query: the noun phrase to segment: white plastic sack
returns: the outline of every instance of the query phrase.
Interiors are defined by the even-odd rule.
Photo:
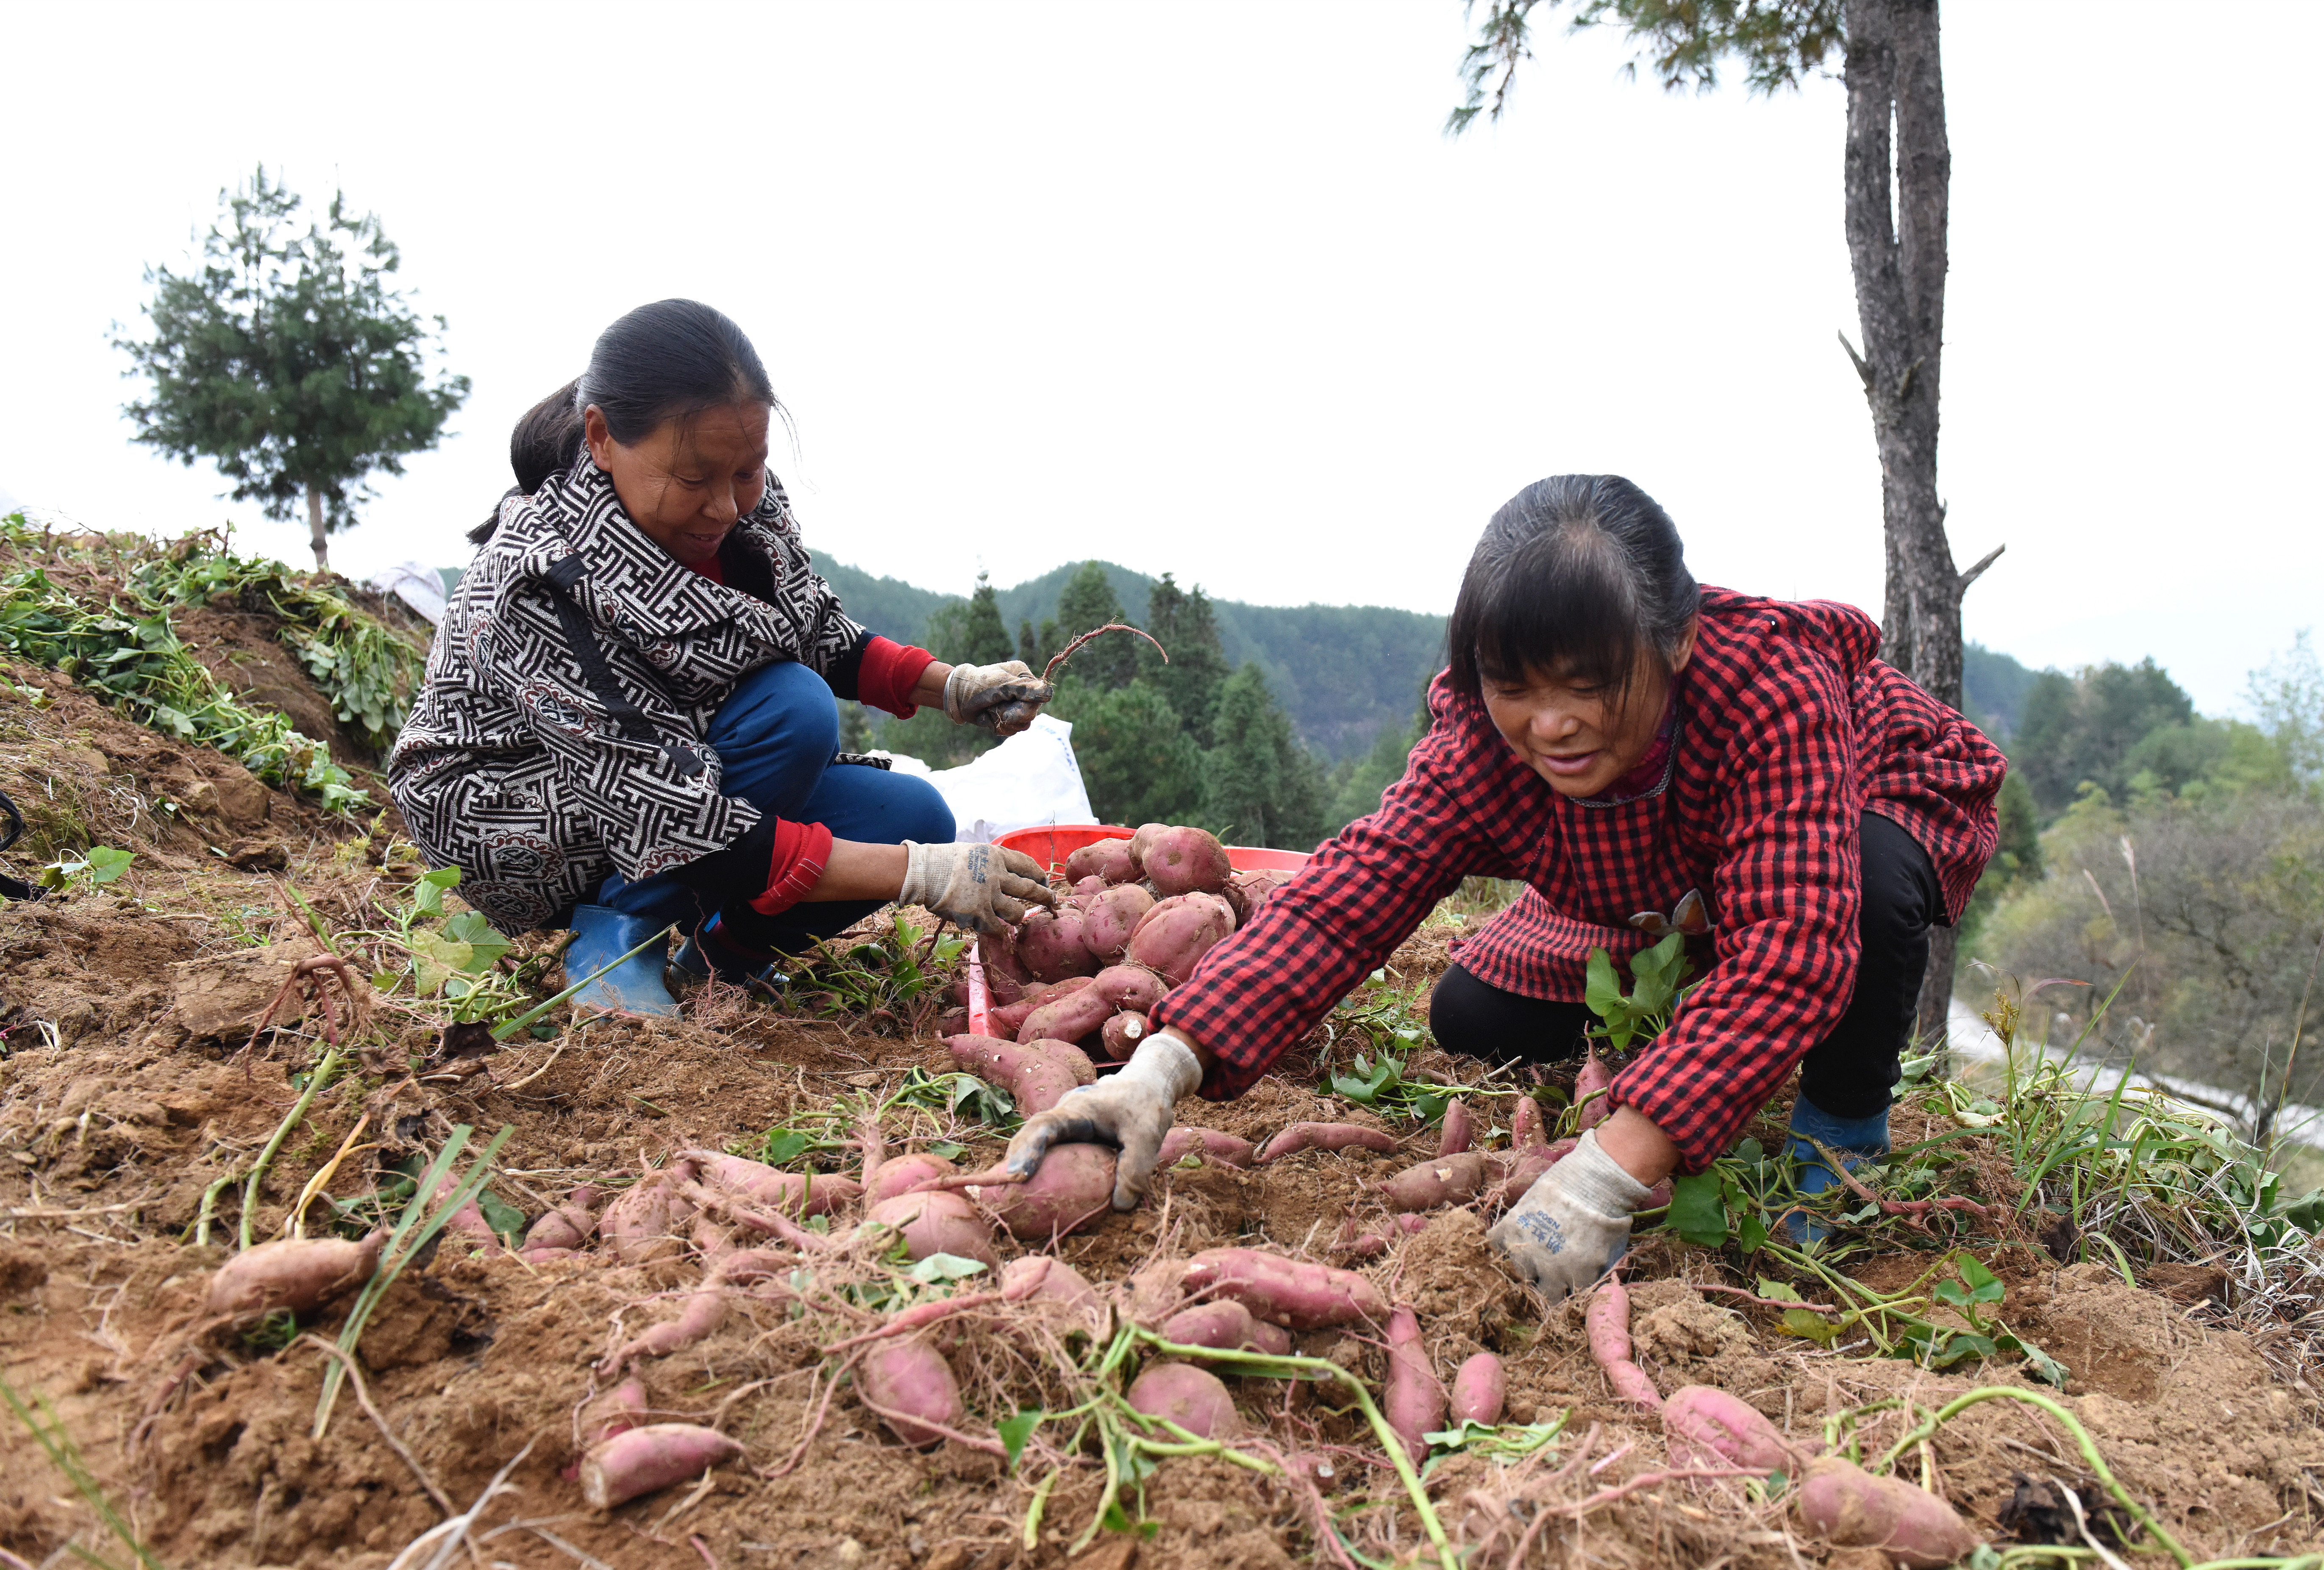
[[[930,772],[927,776],[951,808],[956,822],[956,841],[988,842],[1010,830],[1034,826],[1097,823],[1070,743],[1072,725],[1041,714],[1029,727],[962,767]],[[908,762],[899,756],[895,762],[900,771]]]
[[[405,562],[374,574],[368,581],[368,586],[384,594],[392,594],[433,624],[440,624],[447,607],[447,598],[441,574],[435,568],[420,562]]]

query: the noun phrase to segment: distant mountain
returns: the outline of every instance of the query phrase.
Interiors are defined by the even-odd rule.
[[[1224,654],[1233,665],[1255,660],[1306,743],[1332,762],[1367,753],[1384,728],[1408,726],[1428,679],[1442,665],[1444,618],[1379,606],[1265,606],[1220,599],[1213,602]],[[898,642],[919,642],[936,610],[965,599],[870,574],[823,556],[816,564],[854,618]],[[1012,634],[1026,619],[1037,626],[1056,615],[1060,592],[1082,564],[1074,561],[1014,587],[995,589],[1000,610]],[[1114,564],[1102,563],[1131,621],[1141,621],[1154,579]]]
[[[1963,651],[1964,713],[1995,741],[2005,744],[2015,735],[2022,720],[2025,697],[2040,673],[2010,656],[1970,642]]]

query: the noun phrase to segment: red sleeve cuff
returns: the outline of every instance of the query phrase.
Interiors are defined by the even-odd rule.
[[[826,826],[779,820],[776,827],[765,891],[750,900],[751,908],[763,915],[775,915],[805,899],[821,879],[829,860],[834,836]]]
[[[925,671],[936,657],[927,650],[903,645],[873,634],[862,648],[857,679],[857,699],[901,718],[909,719],[918,710],[910,697]]]

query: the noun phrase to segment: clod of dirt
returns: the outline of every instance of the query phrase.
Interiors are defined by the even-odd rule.
[[[48,1276],[48,1267],[39,1253],[21,1244],[0,1242],[0,1301],[25,1298],[44,1284]]]
[[[244,838],[235,840],[226,854],[226,860],[235,868],[246,871],[283,871],[289,864],[287,851],[280,842],[254,838]]]
[[[2128,1516],[2108,1492],[2093,1482],[2072,1487],[2073,1501],[2080,1505],[2080,1519],[2067,1497],[2067,1485],[2053,1476],[2035,1478],[2016,1472],[2014,1495],[2000,1507],[1997,1519],[2003,1528],[2014,1533],[2020,1543],[2044,1545],[2081,1545],[2084,1540],[2081,1522],[2086,1520],[2098,1542],[2127,1547]]]
[[[172,965],[172,1011],[175,1021],[195,1039],[226,1041],[239,1045],[288,979],[295,964],[317,952],[311,942],[290,942]],[[277,1011],[276,1023],[294,1024],[306,1004],[293,998]]]
[[[1632,1334],[1639,1355],[1668,1366],[1683,1367],[1698,1359],[1714,1359],[1744,1350],[1751,1344],[1749,1333],[1735,1314],[1692,1296],[1687,1299],[1652,1309],[1637,1324]]]

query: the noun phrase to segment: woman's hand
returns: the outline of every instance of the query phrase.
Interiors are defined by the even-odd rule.
[[[902,903],[920,905],[945,919],[981,934],[1019,922],[1035,904],[1055,910],[1059,898],[1047,884],[1042,866],[1026,854],[989,844],[924,844],[907,840],[902,846],[906,864],[895,897]]]
[[[1660,1127],[1632,1108],[1621,1108],[1604,1124],[1585,1133],[1575,1150],[1551,1167],[1487,1234],[1487,1242],[1508,1255],[1512,1269],[1554,1304],[1589,1286],[1628,1251],[1632,1214],[1647,1200],[1651,1187],[1675,1169],[1679,1152]]]
[[[1011,1173],[1031,1177],[1054,1142],[1111,1144],[1120,1151],[1112,1205],[1119,1211],[1133,1210],[1144,1194],[1174,1119],[1175,1103],[1201,1085],[1204,1067],[1197,1047],[1176,1030],[1167,1029],[1141,1041],[1126,1067],[1103,1080],[1066,1092],[1050,1109],[1028,1119],[1012,1140],[1004,1159]]]
[[[1010,660],[987,666],[933,664],[927,668],[914,696],[917,702],[940,706],[954,723],[978,725],[1005,737],[1027,729],[1041,706],[1054,698],[1055,688],[1037,676],[1020,660]]]

